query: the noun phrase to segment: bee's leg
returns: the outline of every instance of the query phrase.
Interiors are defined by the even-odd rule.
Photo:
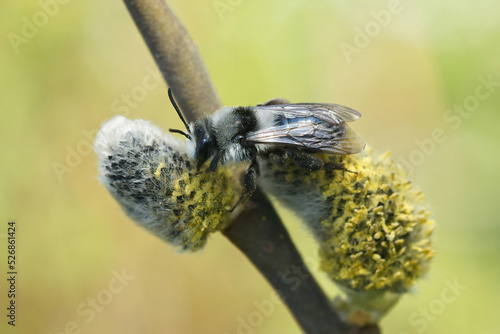
[[[349,172],[356,173],[345,168],[344,164],[341,162],[326,162],[320,158],[312,154],[301,152],[292,152],[292,159],[303,168],[307,169],[311,171],[314,171],[322,169],[327,170],[340,170]]]
[[[324,164],[324,169],[327,170],[340,170],[352,173],[357,174],[357,172],[346,169],[344,163],[340,162],[328,162]]]
[[[293,162],[297,164],[301,167],[308,170],[313,171],[319,170],[324,168],[325,164],[323,160],[320,158],[311,154],[302,152],[291,152],[290,155]]]
[[[260,170],[259,165],[256,158],[254,158],[251,163],[243,178],[243,189],[242,194],[240,198],[230,211],[232,212],[239,204],[243,204],[249,199],[256,189],[256,180],[260,174]]]

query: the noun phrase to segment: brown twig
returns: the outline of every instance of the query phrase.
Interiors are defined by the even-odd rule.
[[[223,234],[237,247],[241,250],[279,293],[299,324],[306,333],[362,333],[362,329],[352,328],[342,322],[336,313],[332,310],[326,297],[308,270],[270,202],[264,194],[257,190]],[[186,30],[163,0],[124,0],[126,5],[156,61],[167,83],[172,90],[187,120],[192,122],[204,114],[213,113],[221,104],[203,63],[194,44],[189,37]],[[283,275],[298,275],[299,283],[291,286]],[[375,326],[376,331],[370,333],[379,333]]]
[[[344,332],[347,328],[332,311],[328,300],[306,267],[275,210],[264,194],[257,190],[244,209],[224,232],[227,238],[241,250],[266,278],[280,295],[302,328],[307,333],[337,333]]]
[[[187,121],[191,122],[206,114],[212,113],[221,107],[221,103],[197,49],[184,27],[164,1],[158,0],[124,0],[129,11],[151,52],[165,80],[172,91]]]

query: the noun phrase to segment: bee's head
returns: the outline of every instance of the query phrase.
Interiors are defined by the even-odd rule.
[[[174,99],[171,89],[169,87],[168,94],[171,102],[179,117],[186,127],[187,133],[180,130],[170,129],[170,132],[178,133],[184,135],[188,140],[188,154],[197,161],[197,167],[200,168],[209,158],[215,154],[216,150],[216,143],[214,133],[212,129],[212,125],[210,119],[202,119],[188,125]]]

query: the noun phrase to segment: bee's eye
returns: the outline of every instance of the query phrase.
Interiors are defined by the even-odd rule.
[[[199,167],[213,155],[215,150],[215,139],[213,135],[209,130],[210,126],[209,122],[205,120],[204,124],[202,120],[195,123],[194,132],[194,136],[196,144],[196,158],[198,166]]]
[[[205,138],[202,138],[198,145],[198,151],[201,155],[206,154],[207,150],[208,152],[208,148],[209,138],[207,137],[203,137]]]
[[[211,137],[209,136],[204,136],[199,142],[197,146],[197,152],[196,157],[198,161],[198,165],[199,167],[212,155],[213,149],[213,142]]]

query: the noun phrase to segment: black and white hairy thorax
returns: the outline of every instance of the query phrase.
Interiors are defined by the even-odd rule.
[[[248,161],[256,154],[262,153],[270,148],[270,145],[263,145],[251,143],[247,141],[248,135],[257,131],[273,126],[276,122],[276,116],[272,113],[267,113],[257,112],[250,107],[223,107],[211,116],[197,121],[189,125],[189,131],[192,137],[188,141],[188,151],[191,157],[196,160],[205,160],[217,154],[220,154],[220,163],[227,164]]]

